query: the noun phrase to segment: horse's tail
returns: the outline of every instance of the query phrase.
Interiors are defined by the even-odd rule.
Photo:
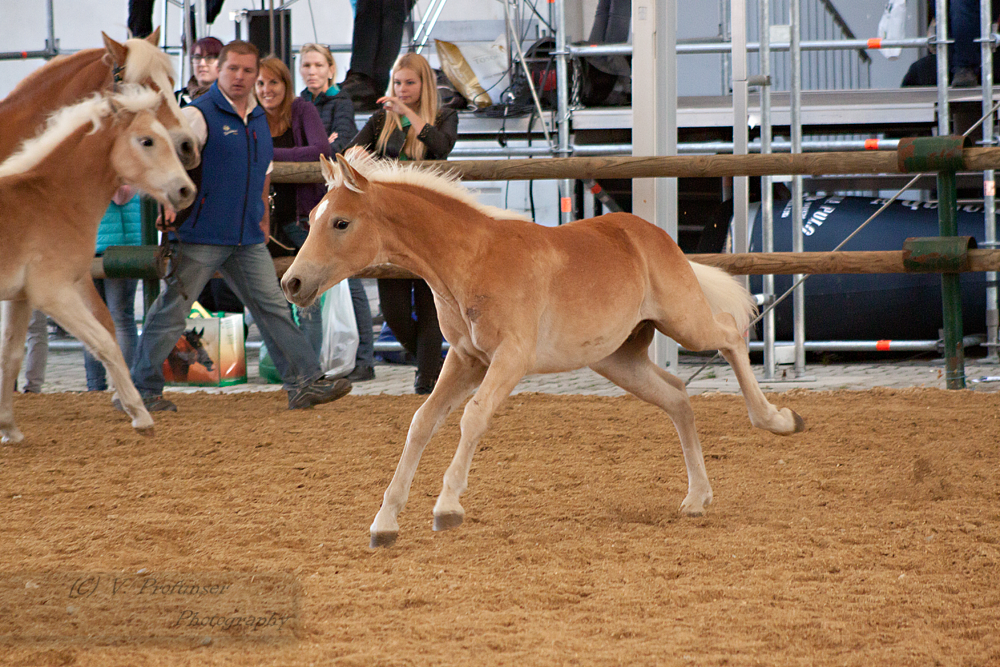
[[[721,312],[729,313],[735,318],[738,329],[741,333],[745,333],[750,323],[758,312],[756,302],[753,295],[739,282],[724,270],[695,262],[689,262],[704,293],[712,309],[714,314]]]

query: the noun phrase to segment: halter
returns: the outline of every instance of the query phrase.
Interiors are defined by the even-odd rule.
[[[123,82],[123,78],[122,74],[125,68],[124,65],[120,65],[115,63],[112,70],[113,80],[113,91],[116,93],[120,92],[120,86]]]

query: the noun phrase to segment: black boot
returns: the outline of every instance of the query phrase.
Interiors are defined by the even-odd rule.
[[[350,69],[344,81],[340,85],[340,90],[346,93],[352,100],[355,110],[360,112],[377,110],[377,99],[381,96],[377,90],[374,81],[368,76]]]

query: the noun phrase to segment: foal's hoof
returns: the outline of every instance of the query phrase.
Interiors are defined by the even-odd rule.
[[[437,514],[434,515],[433,531],[444,531],[453,529],[458,527],[463,523],[464,517],[463,513],[453,512]]]
[[[794,432],[797,433],[802,432],[806,429],[806,425],[805,421],[799,414],[794,411],[791,411],[794,418],[795,426]]]
[[[371,532],[370,548],[374,549],[382,547],[391,547],[396,541],[398,536],[398,532]]]
[[[24,438],[23,433],[15,426],[9,426],[11,427],[6,427],[0,430],[0,443],[5,444],[16,444],[22,442]]]
[[[711,504],[712,500],[711,494],[705,498],[701,498],[693,497],[689,494],[682,503],[679,509],[681,515],[687,517],[698,517],[703,516],[706,512],[706,508]]]
[[[139,434],[146,437],[153,437],[155,434],[155,427],[152,425],[144,427],[136,427],[135,431]]]

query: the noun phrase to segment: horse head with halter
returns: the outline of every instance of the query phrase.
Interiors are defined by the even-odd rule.
[[[168,56],[158,48],[159,27],[146,39],[129,39],[123,45],[102,32],[106,53],[103,60],[110,69],[112,92],[118,93],[124,84],[141,84],[159,92],[165,103],[157,110],[157,118],[168,130],[179,158],[186,169],[194,169],[200,162],[200,153],[197,140],[172,93],[174,85],[173,72]]]

